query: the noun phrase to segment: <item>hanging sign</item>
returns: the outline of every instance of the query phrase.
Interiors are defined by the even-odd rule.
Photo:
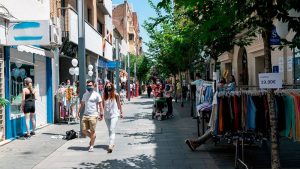
[[[278,65],[274,65],[272,71],[273,69],[273,73],[279,73],[279,66]]]
[[[281,74],[279,73],[262,73],[260,74],[259,75],[259,87],[262,89],[275,89],[282,88],[282,83]]]
[[[7,45],[50,45],[50,30],[49,21],[47,20],[41,20],[37,21],[27,21],[11,22],[8,24],[7,39]]]
[[[109,61],[107,65],[107,66],[109,69],[113,69],[116,68],[117,62],[115,61]]]
[[[272,28],[272,32],[270,37],[269,40],[270,45],[281,45],[281,40],[279,36],[276,31],[276,27],[274,25]]]
[[[213,72],[213,80],[218,80],[219,78],[219,72]]]

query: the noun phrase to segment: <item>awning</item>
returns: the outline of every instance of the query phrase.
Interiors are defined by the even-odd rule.
[[[17,50],[21,52],[25,52],[39,55],[48,57],[53,58],[54,58],[54,54],[52,52],[39,48],[34,46],[24,45],[18,45],[17,48]]]

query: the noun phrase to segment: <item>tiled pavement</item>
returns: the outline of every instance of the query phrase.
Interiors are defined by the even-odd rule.
[[[174,103],[174,110],[175,118],[162,121],[152,120],[151,117],[153,99],[141,98],[134,98],[132,101],[124,106],[125,114],[125,118],[119,121],[117,128],[116,146],[112,154],[107,154],[106,149],[108,134],[104,121],[97,124],[97,137],[95,151],[91,153],[87,152],[88,139],[77,139],[69,141],[58,139],[51,139],[51,136],[57,136],[57,134],[63,134],[67,130],[74,128],[78,130],[78,125],[53,125],[40,130],[38,135],[28,140],[17,140],[4,146],[0,147],[0,168],[35,168],[39,169],[52,168],[78,168],[129,169],[136,169],[140,168],[151,169],[157,168],[162,169],[229,169],[234,168],[234,146],[221,144],[215,145],[210,143],[202,146],[195,152],[191,152],[185,144],[183,140],[196,136],[196,121],[190,117],[190,104],[186,102],[182,108],[179,103]],[[281,147],[286,151],[282,152],[283,161],[282,163],[284,167],[289,167],[300,168],[299,157],[300,148],[298,143],[291,143],[284,141]],[[248,162],[252,164],[252,168],[268,168],[269,154],[260,149],[253,150],[249,149],[246,155]]]

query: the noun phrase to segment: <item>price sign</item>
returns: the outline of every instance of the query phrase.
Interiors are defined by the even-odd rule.
[[[280,73],[263,73],[259,74],[259,87],[263,89],[275,89],[282,88],[282,81]]]
[[[213,80],[218,80],[219,78],[219,73],[217,72],[213,72]]]

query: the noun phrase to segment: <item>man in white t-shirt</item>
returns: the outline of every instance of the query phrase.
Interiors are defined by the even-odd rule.
[[[83,96],[80,107],[79,108],[77,113],[77,117],[80,117],[80,111],[84,106],[84,112],[81,124],[82,124],[82,133],[90,138],[89,148],[89,152],[93,152],[94,144],[96,136],[95,129],[96,131],[97,118],[102,121],[103,117],[103,113],[104,111],[102,103],[102,99],[99,93],[94,90],[95,88],[95,83],[93,80],[89,80],[88,82],[87,80],[87,91]]]

